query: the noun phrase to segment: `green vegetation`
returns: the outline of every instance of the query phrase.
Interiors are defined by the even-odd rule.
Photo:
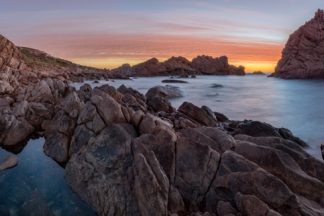
[[[57,67],[62,68],[71,67],[75,66],[75,64],[69,61],[53,57],[49,55],[44,52],[34,49],[23,47],[19,48],[22,54],[22,58],[25,63],[29,66],[33,68],[40,68]]]

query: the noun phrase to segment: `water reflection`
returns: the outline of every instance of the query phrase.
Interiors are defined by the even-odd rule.
[[[25,148],[17,155],[18,161],[18,165],[14,168],[0,172],[0,215],[47,215],[61,216],[70,215],[95,215],[92,209],[77,197],[69,188],[64,179],[64,169],[43,153],[44,138],[34,140],[30,140]],[[1,149],[0,150],[0,160],[4,159],[9,153]]]
[[[172,104],[176,107],[180,106],[184,101],[189,101],[197,105],[206,105],[218,112],[222,112],[232,119],[240,120],[249,119],[257,120],[267,122],[278,127],[285,127],[293,131],[293,133],[302,138],[312,146],[307,150],[313,155],[320,158],[320,143],[324,142],[324,108],[324,80],[284,80],[273,78],[269,78],[261,76],[247,76],[243,77],[231,76],[199,76],[195,79],[185,79],[190,83],[186,84],[169,84],[167,85],[178,86],[184,94],[184,97],[171,100]],[[149,88],[158,85],[164,85],[160,82],[167,77],[155,77],[153,78],[139,78],[132,80],[117,80],[114,82],[101,81],[95,85],[92,81],[88,82],[93,86],[98,86],[106,83],[118,87],[122,84],[134,88],[145,94]],[[81,84],[73,84],[78,88]],[[216,86],[218,88],[210,88]]]

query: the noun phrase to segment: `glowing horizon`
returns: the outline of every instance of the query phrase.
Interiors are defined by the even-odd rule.
[[[114,68],[126,63],[133,65],[154,57],[162,61],[173,56],[182,56],[190,60],[197,55],[209,55],[215,57],[227,55],[231,64],[244,66],[248,72],[260,70],[267,72],[272,72],[280,58],[282,49],[290,34],[306,21],[311,18],[320,4],[320,0],[311,0],[306,2],[301,0],[274,0],[270,2],[265,1],[247,0],[243,1],[235,0],[222,0],[216,1],[208,0],[196,1],[192,0],[180,1],[173,1],[169,0],[157,1],[139,0],[135,2],[128,0],[119,1],[113,0],[97,0],[90,3],[86,0],[55,1],[45,0],[31,0],[27,2],[20,0],[5,0],[2,4],[0,10],[0,25],[2,34],[18,45],[39,49],[52,55],[84,65],[105,68]],[[287,13],[286,8],[294,9]]]

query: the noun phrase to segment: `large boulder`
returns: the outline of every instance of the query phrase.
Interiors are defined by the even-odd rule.
[[[276,128],[269,124],[263,122],[248,120],[247,120],[240,122],[236,123],[232,123],[231,126],[234,134],[243,134],[255,137],[278,137],[295,142],[296,143],[303,147],[307,147],[308,146],[304,141],[297,137],[293,135],[291,131],[287,129],[283,128]]]
[[[314,18],[307,22],[296,31],[290,35],[289,39],[285,47],[282,52],[282,56],[278,63],[273,76],[288,79],[305,79],[324,78],[324,61],[323,57],[324,53],[324,10],[318,10],[315,14]]]
[[[190,119],[195,121],[203,125],[204,126],[214,126],[217,124],[217,120],[214,114],[208,110],[201,108],[198,107],[193,104],[188,102],[184,102],[178,109],[178,113],[179,112],[183,114]]]
[[[34,127],[27,122],[24,118],[18,119],[13,115],[11,114],[1,114],[0,121],[0,143],[5,146],[13,146],[19,144],[24,141],[25,141],[27,137],[31,135],[34,131]]]
[[[65,172],[67,180],[72,188],[79,196],[96,209],[100,215],[139,215],[137,204],[135,200],[135,194],[132,186],[134,183],[134,177],[132,168],[133,158],[131,150],[131,144],[132,138],[125,130],[122,126],[114,124],[103,130],[77,153],[73,155],[67,164]]]

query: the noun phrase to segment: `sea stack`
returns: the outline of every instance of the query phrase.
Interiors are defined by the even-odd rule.
[[[315,14],[314,18],[307,22],[291,35],[282,53],[282,57],[279,61],[273,76],[286,79],[320,79],[324,78],[324,11],[319,9]]]

